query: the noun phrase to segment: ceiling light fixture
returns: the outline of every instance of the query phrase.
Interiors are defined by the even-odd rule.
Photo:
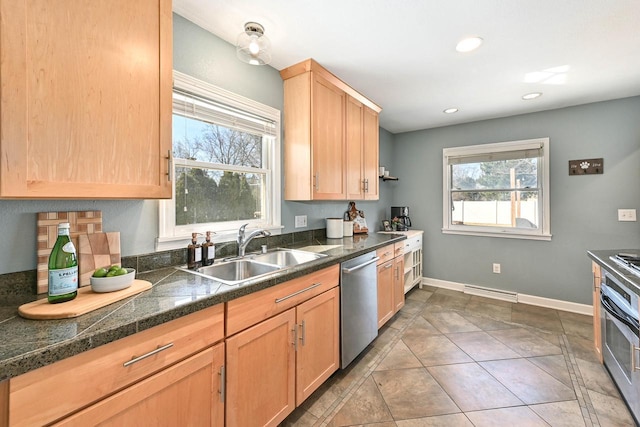
[[[472,51],[476,49],[483,43],[483,39],[479,37],[470,37],[460,41],[456,46],[456,50],[459,52],[464,53]]]
[[[455,113],[459,111],[458,108],[448,108],[442,111],[444,112],[442,113],[449,114]]]
[[[534,93],[529,93],[522,96],[522,99],[525,100],[530,100],[535,99],[541,96],[543,94],[540,92],[532,92]]]
[[[265,65],[270,63],[271,59],[271,44],[269,40],[264,34],[264,27],[258,23],[254,22],[247,22],[244,26],[244,31],[240,33],[237,40],[236,49],[237,57],[242,61],[252,65]]]

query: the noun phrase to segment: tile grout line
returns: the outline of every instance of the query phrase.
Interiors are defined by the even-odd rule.
[[[314,424],[314,427],[325,427],[350,399],[370,375],[374,372],[377,367],[401,338],[402,334],[413,322],[420,314],[421,310],[417,310],[398,331],[373,359],[370,363],[369,367],[360,378],[348,387],[325,412]],[[421,307],[426,306],[428,301],[421,301]]]
[[[562,333],[559,337],[560,344],[567,367],[569,371],[574,390],[584,419],[585,425],[588,427],[599,427],[600,425],[592,403],[585,385],[570,344],[567,335]]]

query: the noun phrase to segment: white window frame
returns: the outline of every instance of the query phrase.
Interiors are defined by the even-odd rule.
[[[266,174],[264,204],[266,208],[265,220],[260,219],[202,224],[196,224],[180,226],[175,224],[175,178],[173,182],[172,199],[159,201],[159,235],[156,241],[156,251],[160,251],[185,247],[191,241],[191,233],[195,232],[204,235],[206,231],[214,231],[213,242],[220,242],[232,241],[236,239],[238,230],[241,225],[248,223],[247,230],[261,228],[269,231],[273,234],[280,234],[283,227],[281,223],[281,145],[280,135],[281,123],[281,114],[279,110],[210,84],[174,70],[173,75],[174,88],[194,94],[224,105],[273,121],[276,129],[273,143],[267,145],[264,155],[266,164],[261,171]],[[189,160],[175,159],[172,163],[172,176],[176,176],[175,172],[176,166],[206,167],[214,164]],[[224,165],[224,169],[240,172],[254,171],[240,166]],[[199,237],[198,241],[202,241],[203,237]]]
[[[443,149],[443,222],[442,233],[451,234],[507,238],[539,240],[551,240],[550,224],[549,171],[549,137],[533,139],[447,148]],[[538,180],[540,199],[538,216],[540,220],[538,228],[533,229],[513,227],[495,227],[452,224],[452,200],[451,191],[452,177],[450,159],[458,157],[489,155],[496,153],[534,149],[542,148],[542,154],[538,161]]]

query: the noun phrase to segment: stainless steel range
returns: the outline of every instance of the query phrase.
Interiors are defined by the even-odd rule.
[[[611,376],[618,387],[637,423],[640,418],[640,341],[639,337],[640,321],[637,289],[632,284],[622,280],[611,272],[603,270],[600,293],[601,311],[602,349],[604,363]],[[611,257],[612,260],[632,274],[640,277],[640,258],[636,254],[622,253]]]
[[[609,258],[632,274],[636,276],[640,277],[640,254],[628,252],[628,253],[621,252]]]

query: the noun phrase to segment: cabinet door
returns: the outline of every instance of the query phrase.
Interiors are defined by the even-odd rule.
[[[138,426],[142,425],[169,426],[187,425],[192,426],[224,426],[224,405],[221,399],[222,386],[221,381],[221,368],[224,362],[224,343],[220,343],[158,373],[59,422],[55,426],[84,426],[91,425],[112,426]],[[101,381],[98,376],[94,381]]]
[[[363,116],[363,175],[365,182],[365,200],[379,200],[379,180],[378,176],[379,156],[379,113],[364,105]]]
[[[307,398],[326,380],[339,368],[340,358],[339,325],[340,320],[339,311],[339,288],[336,287],[297,306],[297,316],[298,338],[296,360],[296,404],[299,405]]]
[[[405,304],[404,291],[404,258],[402,255],[394,258],[393,273],[393,293],[394,313],[398,312]]]
[[[365,199],[365,178],[363,174],[363,163],[364,159],[363,144],[363,139],[364,135],[363,128],[363,123],[364,105],[351,96],[347,96],[346,103],[346,169],[347,191],[347,199]]]
[[[601,305],[600,300],[601,274],[601,266],[592,261],[593,285],[593,320],[594,342],[594,347],[601,363],[603,360],[600,315]]]
[[[312,91],[312,130],[313,200],[344,200],[346,195],[345,170],[344,124],[345,116],[345,93],[320,76],[314,73]]]
[[[0,198],[171,198],[168,158],[171,149],[172,67],[172,9],[170,0],[149,0],[141,1],[119,0],[80,2],[68,0],[0,0],[2,23],[0,27],[0,69],[1,83]]]
[[[295,323],[295,307],[262,322],[227,339],[227,361],[226,416],[227,426],[277,426],[295,407],[295,354],[294,345]]]
[[[8,415],[9,413],[9,380],[2,380],[0,383],[0,427],[5,427],[9,425]]]
[[[377,266],[378,303],[378,328],[382,327],[394,314],[394,295],[393,282],[394,264],[393,259]]]
[[[378,189],[379,138],[378,119],[378,114],[354,98],[347,95],[346,104],[346,165],[347,199],[377,200],[379,196]]]

